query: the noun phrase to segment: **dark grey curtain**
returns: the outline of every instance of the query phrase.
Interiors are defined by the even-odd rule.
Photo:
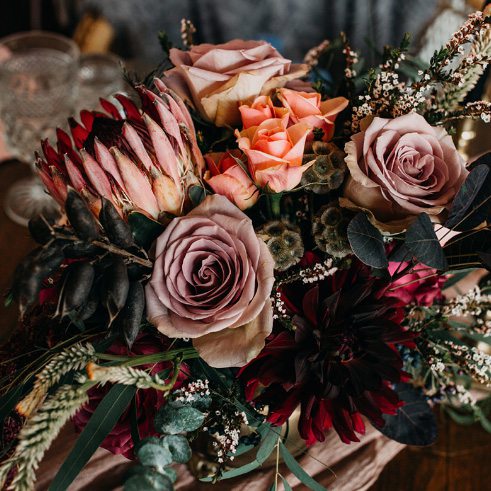
[[[120,46],[125,56],[144,57],[149,61],[157,62],[160,54],[155,34],[160,30],[166,30],[172,38],[179,40],[179,20],[184,17],[192,20],[198,29],[197,41],[217,43],[236,38],[265,39],[271,42],[286,56],[296,60],[301,60],[306,51],[327,37],[333,37],[343,29],[352,40],[352,44],[369,58],[371,54],[370,45],[378,47],[388,43],[397,44],[405,31],[411,31],[417,36],[436,11],[439,0],[144,0],[86,0],[81,4],[95,8],[102,12],[117,29]]]

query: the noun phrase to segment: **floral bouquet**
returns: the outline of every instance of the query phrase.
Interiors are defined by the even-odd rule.
[[[406,36],[399,47],[385,48],[380,66],[366,69],[344,36],[310,50],[303,65],[294,65],[266,42],[234,40],[221,45],[192,44],[193,25],[183,20],[183,49],[171,48],[164,35],[161,40],[167,57],[146,83],[133,83],[134,93],[100,101],[104,112],[82,110],[79,121],[70,119],[71,136],[59,128],[55,145],[45,140],[35,163],[47,191],[60,205],[60,214],[43,214],[30,222],[29,231],[39,245],[17,268],[8,299],[20,307],[21,324],[2,366],[2,459],[0,480],[8,489],[33,490],[36,470],[47,448],[70,419],[81,434],[49,489],[66,490],[99,446],[135,461],[127,475],[125,490],[171,490],[177,474],[171,465],[188,462],[204,444],[210,464],[201,480],[214,483],[258,469],[271,455],[311,490],[325,489],[300,466],[285,441],[293,413],[306,450],[334,431],[344,443],[356,445],[368,424],[393,440],[412,445],[430,445],[437,436],[433,405],[438,402],[461,422],[480,420],[488,431],[487,405],[475,399],[471,385],[491,383],[491,358],[484,350],[491,331],[487,280],[452,299],[441,292],[480,267],[491,269],[491,153],[467,163],[455,148],[451,135],[462,118],[491,119],[491,103],[466,99],[491,59],[491,33],[487,13],[476,12],[427,64],[410,56]],[[277,471],[272,489],[291,486]]]

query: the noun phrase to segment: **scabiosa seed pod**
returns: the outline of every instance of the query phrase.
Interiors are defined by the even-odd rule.
[[[319,249],[329,254],[334,257],[342,258],[351,253],[350,246],[347,237],[347,227],[352,215],[347,210],[343,209],[335,202],[331,202],[322,207],[315,216],[313,224],[312,231],[315,241]]]
[[[275,269],[279,271],[283,271],[298,263],[304,254],[304,245],[298,228],[291,224],[278,221],[272,221],[266,223],[257,231],[258,235],[266,244],[275,262]]]
[[[327,143],[320,141],[312,141],[311,152],[307,147],[303,159],[305,163],[315,160],[315,163],[303,174],[301,184],[316,194],[325,194],[340,187],[344,180],[346,169],[346,165],[344,161],[345,153],[333,143]]]

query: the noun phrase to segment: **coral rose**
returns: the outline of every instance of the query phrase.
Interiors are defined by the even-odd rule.
[[[303,122],[288,127],[289,116],[287,115],[282,118],[274,118],[263,121],[260,125],[251,127],[236,133],[239,148],[244,151],[248,159],[249,170],[256,184],[263,188],[268,186],[270,190],[277,193],[290,190],[300,183],[303,172],[309,168],[310,164],[302,165],[302,161],[306,139],[312,128]]]
[[[156,242],[156,259],[150,281],[146,288],[147,315],[149,320],[159,331],[172,338],[192,338],[194,347],[208,364],[215,367],[242,366],[259,353],[272,328],[272,312],[270,298],[274,277],[274,261],[267,247],[255,234],[251,220],[226,198],[219,195],[210,195],[186,216],[174,218]]]
[[[289,112],[292,123],[304,122],[313,128],[320,128],[323,132],[322,141],[329,141],[332,137],[334,133],[334,122],[338,114],[346,108],[349,103],[348,99],[342,97],[338,97],[322,101],[321,96],[318,92],[301,92],[284,88],[278,91],[278,98]],[[313,138],[313,132],[310,136]]]
[[[257,201],[259,197],[259,192],[250,177],[236,160],[240,155],[239,151],[235,150],[230,152],[224,152],[210,153],[204,156],[208,169],[204,176],[205,180],[215,193],[225,196],[233,203],[242,210],[244,210],[254,205]]]
[[[388,119],[376,117],[370,122],[365,121],[361,132],[353,135],[345,147],[347,155],[345,159],[351,175],[345,185],[344,198],[340,198],[341,205],[353,209],[362,209],[369,212],[373,221],[381,230],[392,233],[403,231],[422,211],[437,218],[445,210],[451,206],[453,198],[468,174],[465,165],[450,136],[441,128],[431,127],[423,117],[414,112],[394,119]]]
[[[280,118],[288,113],[288,109],[281,107],[275,107],[270,96],[259,96],[250,105],[244,104],[239,107],[240,114],[241,112],[242,125],[244,129],[254,126],[258,126],[264,121],[273,118]]]
[[[236,125],[240,122],[239,103],[252,101],[257,95],[269,93],[272,89],[284,86],[290,80],[304,76],[307,72],[307,65],[291,65],[291,61],[282,57],[274,47],[263,41],[246,41],[237,39],[226,43],[217,45],[207,44],[193,45],[189,51],[184,51],[174,48],[170,50],[170,59],[176,67],[165,72],[166,83],[182,97],[191,102],[204,118],[219,126]]]

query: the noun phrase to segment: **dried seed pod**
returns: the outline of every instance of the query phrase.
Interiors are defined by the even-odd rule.
[[[267,245],[275,262],[275,270],[283,271],[299,262],[304,253],[304,245],[298,228],[293,225],[278,221],[272,221],[265,224],[257,231],[258,235]]]
[[[103,274],[102,299],[102,303],[109,313],[109,324],[112,323],[120,311],[125,305],[129,288],[129,283],[127,267],[123,260],[116,256],[111,262],[111,263],[105,270]]]
[[[43,245],[50,241],[53,237],[53,233],[51,225],[45,215],[41,214],[29,220],[28,227],[31,237],[38,243]]]
[[[306,152],[303,159],[304,163],[310,162],[315,159],[314,164],[303,174],[301,184],[310,190],[317,194],[325,194],[340,187],[343,182],[346,171],[346,165],[344,161],[345,152],[332,143],[327,143],[319,141],[315,141],[312,145],[312,153]]]
[[[131,230],[127,222],[123,220],[112,203],[105,198],[102,198],[102,207],[99,216],[99,220],[110,241],[120,247],[127,249],[135,245]]]
[[[93,266],[88,262],[84,262],[80,262],[72,263],[67,269],[66,275],[63,288],[61,307],[61,315],[64,316],[73,312],[82,307],[87,302],[95,277],[95,271]]]
[[[42,286],[43,280],[59,268],[64,258],[62,251],[59,247],[55,246],[48,248],[39,248],[31,252],[17,267],[15,271],[11,290],[13,297],[19,304],[21,319],[27,310],[37,301]]]
[[[98,283],[94,282],[89,294],[88,298],[84,305],[75,313],[75,320],[83,322],[90,318],[96,311],[99,304],[99,294]]]
[[[121,331],[128,347],[131,348],[140,330],[145,304],[144,288],[140,282],[131,282],[129,289],[126,304],[119,314],[116,321],[117,326]]]
[[[331,202],[320,209],[314,218],[312,229],[313,235],[318,248],[334,257],[342,258],[351,253],[351,249],[347,237],[347,226],[353,214],[340,207],[337,202]]]
[[[97,239],[99,236],[99,228],[93,215],[86,203],[82,197],[71,188],[68,192],[65,207],[66,213],[70,223],[75,231],[76,235],[82,239],[89,241]]]
[[[65,245],[63,250],[65,255],[65,257],[74,259],[91,257],[101,250],[98,247],[90,243],[83,241],[74,241],[76,242],[71,242]]]

